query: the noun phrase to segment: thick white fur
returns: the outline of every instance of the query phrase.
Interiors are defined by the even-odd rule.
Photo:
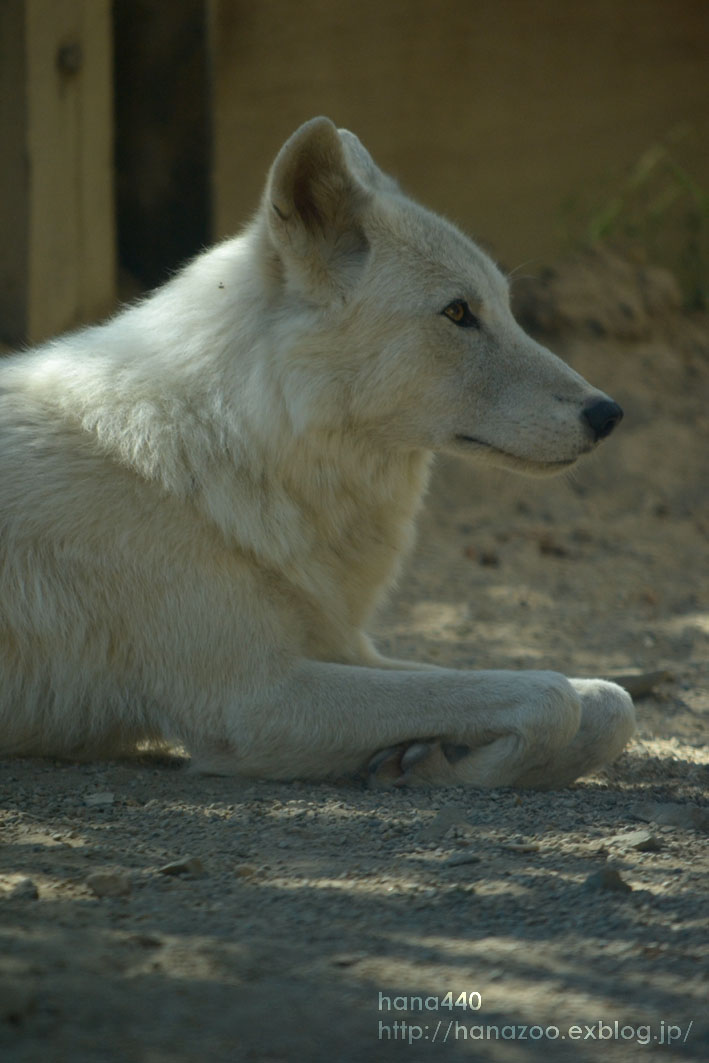
[[[318,118],[296,131],[274,162],[260,211],[246,232],[199,256],[163,288],[106,322],[1,361],[0,374],[0,752],[94,757],[129,750],[145,739],[180,740],[201,769],[278,779],[334,777],[360,770],[378,750],[396,747],[398,781],[559,786],[617,756],[634,729],[632,702],[617,685],[539,672],[459,672],[382,659],[364,632],[408,548],[433,452],[443,450],[533,473],[566,468],[593,445],[580,409],[602,394],[520,330],[510,314],[506,281],[486,255],[451,225],[412,202],[377,168],[357,138]],[[441,312],[453,300],[466,299],[482,327],[460,328]]]

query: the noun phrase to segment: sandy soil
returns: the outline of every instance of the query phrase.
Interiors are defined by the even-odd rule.
[[[627,417],[615,436],[569,480],[531,482],[440,464],[408,577],[380,623],[381,644],[392,652],[461,667],[551,667],[577,675],[667,672],[638,704],[638,737],[615,766],[562,792],[372,791],[356,786],[250,784],[191,776],[180,757],[84,765],[25,760],[0,762],[0,1059],[5,1063],[144,1063],[418,1060],[636,1060],[649,1053],[665,1061],[709,1059],[709,934],[707,928],[709,717],[709,324],[680,315],[671,278],[601,258],[570,263],[520,287],[520,315],[553,335],[549,344],[624,405]]]

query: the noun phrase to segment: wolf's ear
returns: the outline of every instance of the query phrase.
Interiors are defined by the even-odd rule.
[[[267,184],[264,208],[267,212],[269,233],[288,272],[295,271],[308,286],[321,285],[340,287],[362,261],[367,245],[362,218],[371,194],[350,164],[340,135],[330,119],[319,117],[311,120],[299,128],[284,145],[273,164]]]
[[[400,192],[399,186],[393,178],[386,174],[377,166],[372,157],[356,135],[344,128],[338,130],[347,158],[351,168],[366,187],[374,191],[391,192],[395,193]]]

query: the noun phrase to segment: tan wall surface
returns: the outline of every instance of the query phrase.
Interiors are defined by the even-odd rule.
[[[684,124],[689,131],[681,145],[683,163],[706,188],[709,183],[709,8],[707,0],[464,0],[361,0],[344,4],[338,0],[211,0],[215,89],[215,228],[218,235],[235,231],[256,207],[266,169],[281,142],[302,120],[322,112],[358,133],[383,167],[395,173],[409,192],[453,218],[488,244],[509,267],[555,254],[564,238],[564,202],[571,197],[597,197],[656,141]]]
[[[0,169],[0,209],[8,227],[0,242],[0,336],[11,343],[40,340],[111,309],[115,294],[115,248],[113,218],[111,40],[109,0],[4,0],[0,6],[0,66],[1,70],[0,127],[3,146]]]

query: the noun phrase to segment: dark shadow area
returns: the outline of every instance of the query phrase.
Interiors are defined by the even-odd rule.
[[[183,0],[178,4],[157,4],[147,0],[122,0],[114,5],[115,77],[115,151],[119,262],[139,288],[152,288],[165,280],[176,268],[207,245],[211,236],[209,175],[211,138],[210,127],[206,14],[204,0]]]

